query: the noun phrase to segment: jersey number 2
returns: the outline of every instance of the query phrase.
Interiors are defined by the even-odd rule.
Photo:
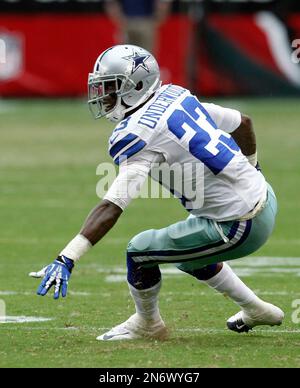
[[[238,146],[230,135],[218,129],[216,125],[207,112],[197,99],[193,95],[185,98],[181,104],[183,109],[176,109],[172,114],[167,121],[169,130],[179,139],[184,147],[196,158],[202,162],[216,175],[222,171],[240,150]]]

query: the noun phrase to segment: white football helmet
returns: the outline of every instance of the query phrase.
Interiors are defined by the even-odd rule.
[[[93,116],[97,119],[105,116],[110,120],[114,122],[119,122],[124,118],[126,113],[136,108],[144,102],[161,86],[160,77],[160,71],[156,60],[153,55],[141,47],[126,44],[111,47],[106,50],[97,58],[93,72],[89,74],[88,83],[88,103]]]

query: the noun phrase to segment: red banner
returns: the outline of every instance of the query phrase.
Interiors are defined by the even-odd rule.
[[[80,95],[85,92],[88,72],[92,70],[93,63],[100,52],[113,44],[114,27],[108,19],[104,17],[91,15],[82,16],[78,15],[43,14],[23,16],[0,15],[0,33],[10,37],[7,49],[7,63],[12,62],[20,57],[17,62],[22,61],[21,68],[6,77],[0,67],[0,94],[21,96],[28,95],[48,96],[71,95]],[[14,41],[21,42],[17,45],[13,45]]]
[[[86,90],[88,72],[90,72],[97,57],[102,51],[116,43],[114,38],[117,34],[116,26],[112,24],[108,18],[100,14],[50,14],[16,15],[0,15],[0,34],[7,43],[6,52],[7,59],[6,64],[0,64],[0,95],[11,96],[73,96],[85,94]],[[180,83],[185,83],[185,53],[186,47],[185,43],[189,38],[189,24],[186,18],[180,16],[172,18],[167,26],[162,27],[159,48],[159,52],[165,52],[160,62],[165,80]],[[172,44],[170,44],[170,28],[172,32]]]
[[[227,15],[215,14],[208,15],[203,21],[197,24],[184,15],[172,15],[159,31],[156,54],[161,69],[164,82],[173,82],[190,88],[195,92],[205,95],[220,95],[255,93],[298,93],[300,89],[300,65],[291,62],[292,49],[284,23],[270,12],[258,14],[231,14]],[[118,36],[116,26],[103,14],[40,13],[42,14],[0,14],[0,43],[5,42],[5,51],[0,52],[0,96],[80,96],[86,94],[87,75],[92,69],[97,56],[105,49],[117,43],[114,37]],[[300,33],[300,15],[294,14],[289,20],[289,25],[296,33]],[[2,63],[4,53],[7,63]]]

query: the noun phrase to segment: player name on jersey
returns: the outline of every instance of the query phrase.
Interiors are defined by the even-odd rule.
[[[164,92],[160,94],[152,104],[148,107],[146,111],[141,117],[138,122],[138,124],[144,125],[152,129],[156,127],[159,121],[162,116],[171,105],[175,102],[177,98],[183,94],[187,90],[171,85],[170,84]]]

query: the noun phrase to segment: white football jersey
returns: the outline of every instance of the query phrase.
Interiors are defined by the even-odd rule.
[[[156,92],[152,99],[136,112],[121,122],[114,130],[109,140],[109,152],[116,164],[120,165],[120,171],[128,165],[134,164],[134,171],[150,172],[152,177],[157,180],[177,197],[191,214],[219,221],[235,220],[243,216],[253,209],[266,192],[266,182],[262,174],[253,167],[230,135],[241,123],[241,115],[237,110],[228,109],[212,104],[202,103],[186,89],[170,84],[162,87]],[[114,202],[124,209],[129,201],[118,202],[116,187],[119,183],[117,178],[105,198]],[[172,180],[167,174],[157,172],[160,165],[171,165],[177,178]]]

